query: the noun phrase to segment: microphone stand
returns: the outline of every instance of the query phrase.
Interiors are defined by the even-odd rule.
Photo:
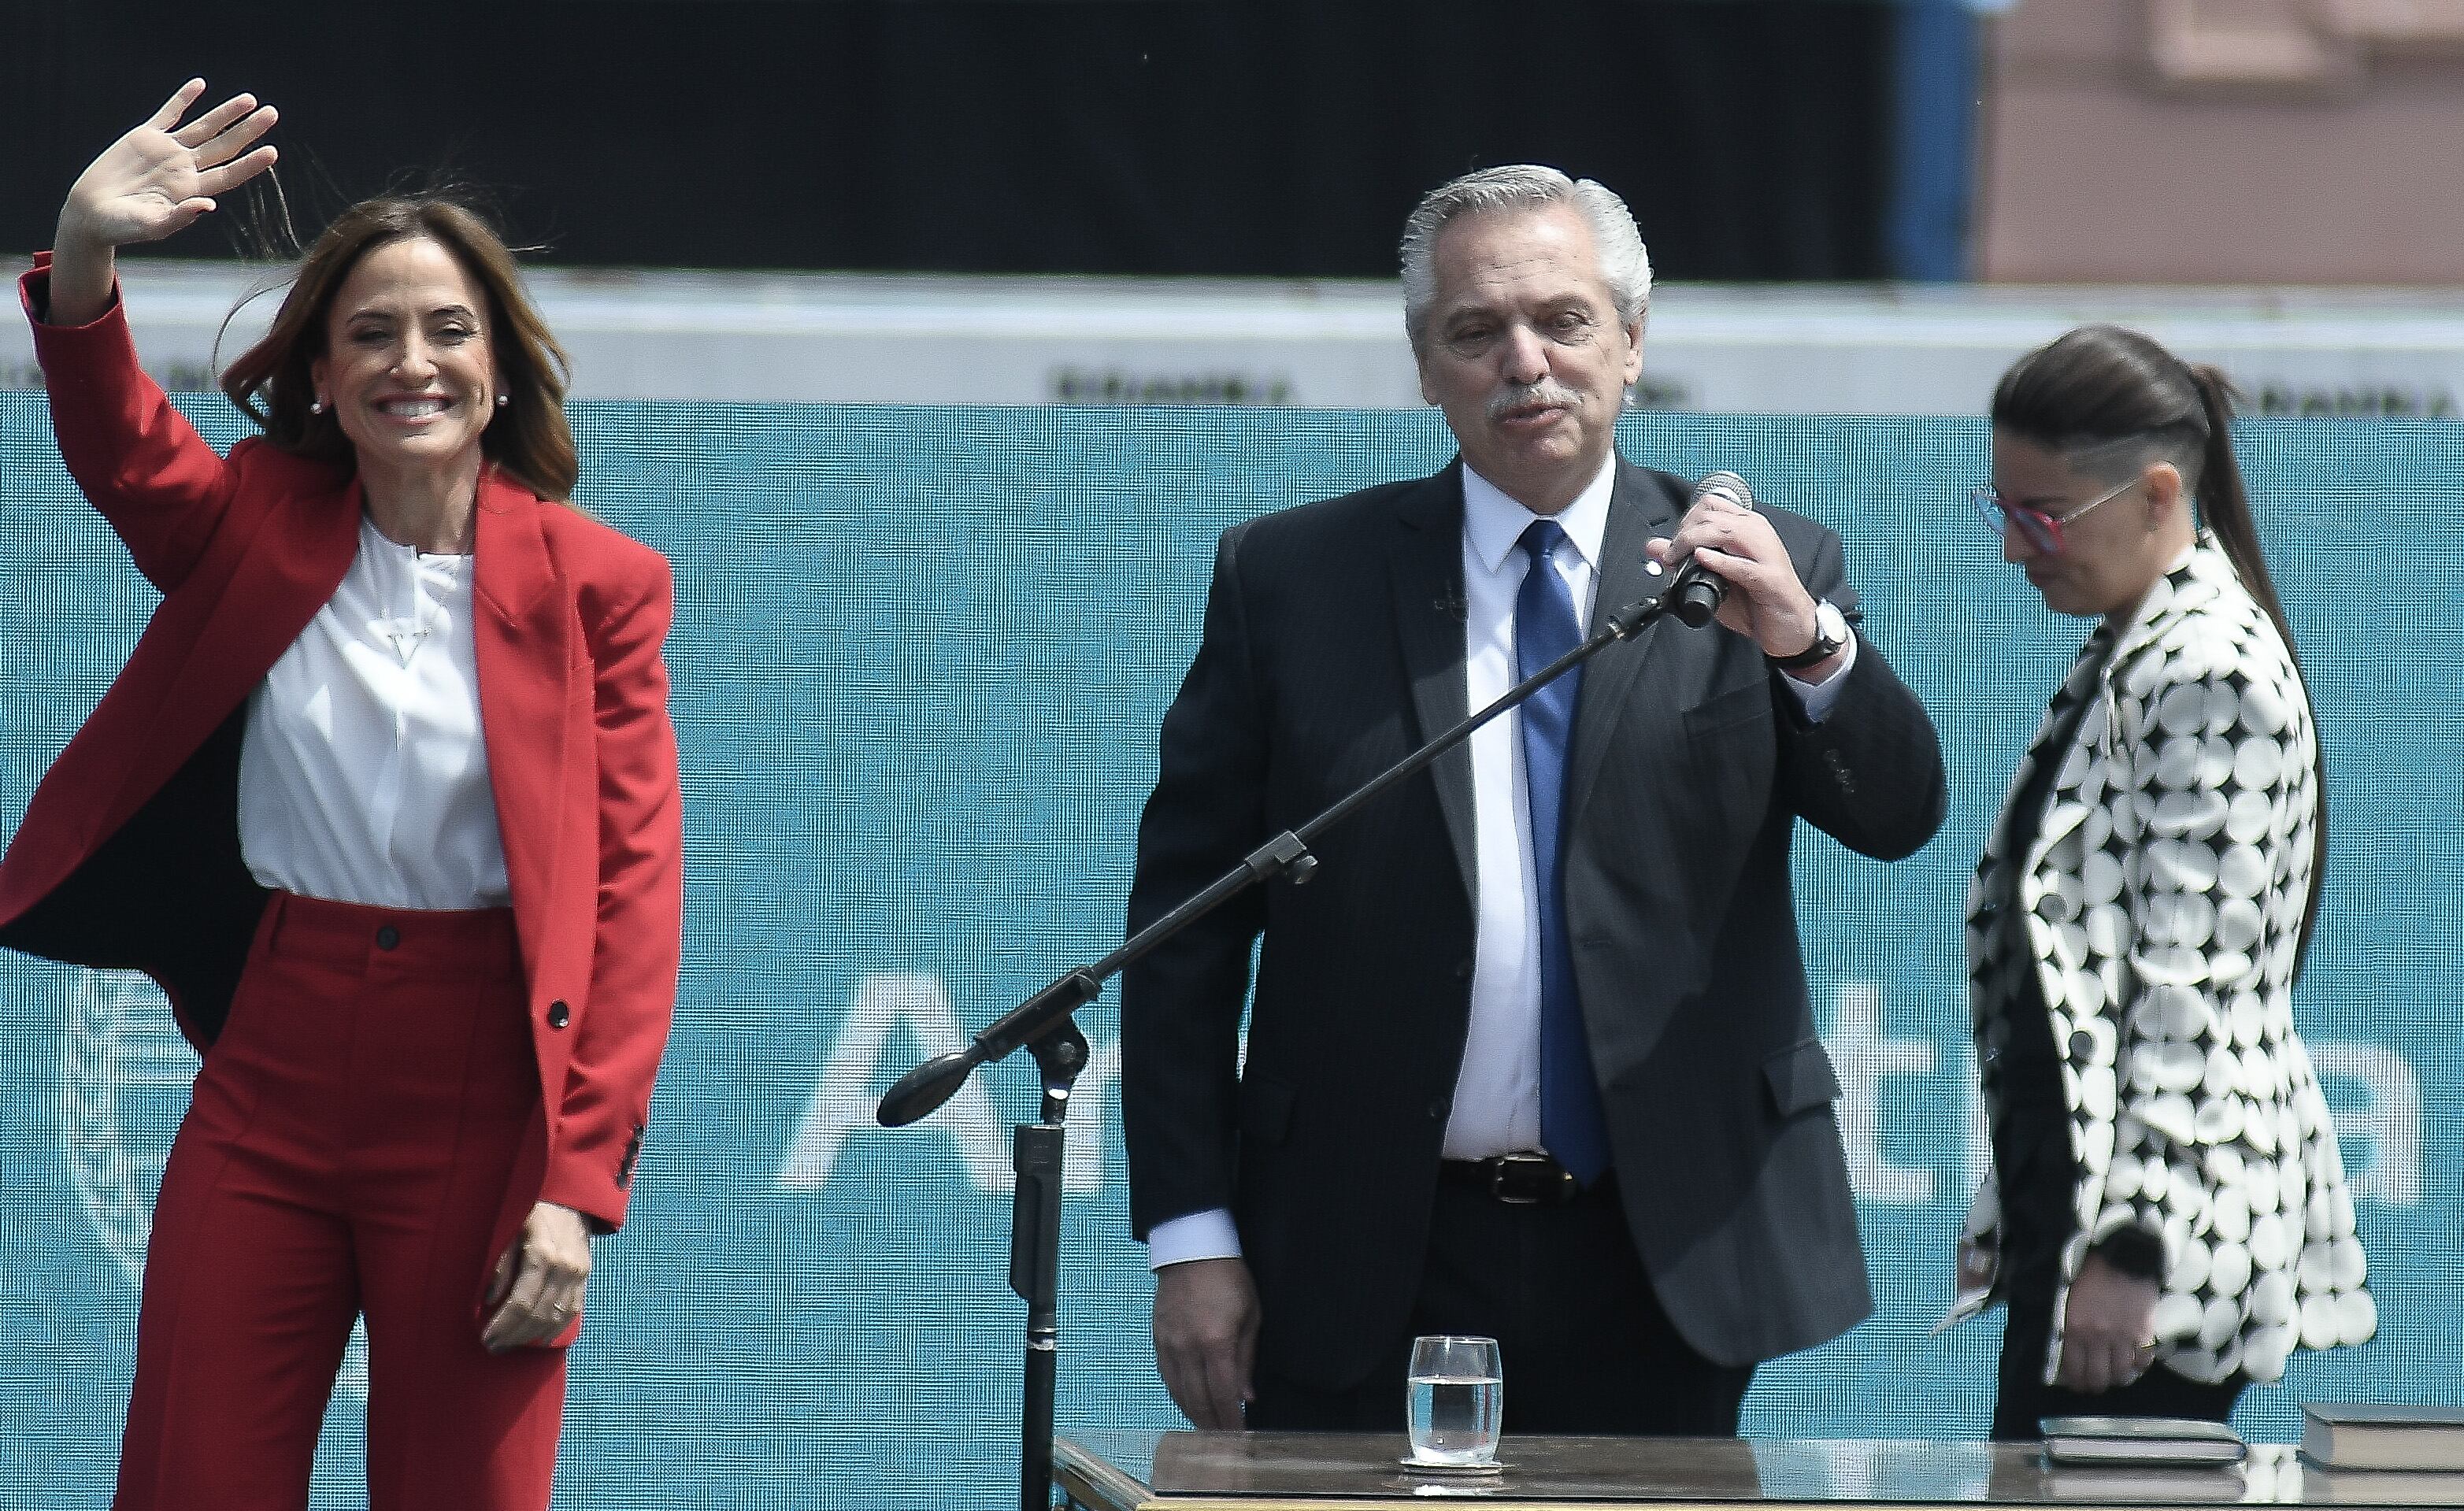
[[[1071,1015],[1095,1000],[1108,979],[1246,889],[1281,877],[1304,885],[1318,865],[1309,843],[1382,793],[1419,772],[1485,725],[1610,646],[1632,637],[1666,613],[1696,626],[1708,621],[1718,600],[1681,578],[1655,598],[1636,602],[1608,616],[1597,632],[1298,827],[1276,834],[1229,871],[1095,962],[1069,970],[975,1037],[967,1048],[935,1057],[908,1072],[882,1097],[875,1114],[882,1127],[902,1128],[933,1113],[956,1092],[975,1067],[1028,1048],[1043,1081],[1039,1121],[1013,1128],[1014,1194],[1009,1284],[1027,1304],[1021,1458],[1021,1511],[1050,1511],[1057,1373],[1059,1244],[1067,1109],[1076,1078],[1089,1060],[1089,1045]]]

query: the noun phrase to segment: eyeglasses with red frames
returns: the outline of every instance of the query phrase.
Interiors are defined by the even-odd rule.
[[[1971,502],[1985,524],[1998,536],[2015,527],[2033,549],[2041,554],[2057,554],[2064,548],[2064,527],[2141,481],[2136,475],[2081,505],[2057,516],[2037,509],[2008,502],[1991,483],[1971,490]]]

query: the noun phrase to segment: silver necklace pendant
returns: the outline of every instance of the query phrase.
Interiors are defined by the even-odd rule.
[[[379,633],[392,648],[403,666],[407,668],[428,633],[424,624],[416,618],[385,620],[379,623]]]
[[[393,563],[409,599],[410,614],[379,623],[379,633],[392,647],[403,667],[408,668],[429,632],[427,602],[421,588],[418,558],[415,552],[406,550]]]

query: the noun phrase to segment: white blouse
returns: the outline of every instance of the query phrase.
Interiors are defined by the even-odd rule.
[[[363,515],[357,556],[335,593],[274,667],[250,702],[237,785],[242,856],[258,884],[305,896],[405,909],[460,909],[506,905],[511,896],[480,717],[473,624],[472,557],[423,553],[386,538]]]

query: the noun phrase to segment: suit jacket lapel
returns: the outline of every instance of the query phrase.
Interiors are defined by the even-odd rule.
[[[473,628],[482,724],[517,929],[527,964],[535,970],[557,861],[567,750],[566,706],[575,668],[565,596],[539,525],[540,501],[491,470],[483,478],[478,500],[474,549]]]
[[[1465,589],[1463,578],[1463,493],[1460,461],[1405,493],[1397,505],[1394,545],[1388,556],[1392,599],[1419,740],[1424,741],[1460,722],[1469,713],[1465,661]],[[1446,829],[1466,888],[1477,876],[1473,774],[1468,745],[1459,745],[1435,761],[1431,771]]]
[[[2081,823],[2086,812],[2075,799],[2084,778],[2081,773],[2108,734],[2100,708],[2110,698],[2112,682],[2121,669],[2129,667],[2146,646],[2168,630],[2181,617],[2174,601],[2181,587],[2174,576],[2157,580],[2129,624],[2114,634],[2114,646],[2098,658],[2094,683],[2083,690],[2090,706],[2081,711],[2068,736],[2057,750],[2045,739],[2049,731],[2040,731],[2039,743],[2047,744],[2041,758],[2056,763],[2057,773],[2045,800],[2042,822],[2026,857],[2020,858],[2023,877],[2045,873],[2051,849]],[[2072,676],[2084,675],[2084,668],[2075,664]]]
[[[1644,543],[1653,537],[1672,534],[1680,515],[1664,492],[1639,469],[1619,458],[1597,571],[1590,632],[1596,633],[1611,613],[1653,593],[1657,580],[1646,569]],[[1570,758],[1569,815],[1579,814],[1601,766],[1628,692],[1661,631],[1656,622],[1628,643],[1608,647],[1592,658],[1584,668]]]
[[[2013,821],[2021,788],[2039,761],[2054,762],[2056,773],[2042,800],[2040,824],[2025,855],[2002,854],[1999,864],[2018,866],[2015,887],[2031,953],[2039,961],[2060,960],[2054,931],[2034,910],[2034,898],[2060,885],[2061,870],[2051,863],[2056,846],[2085,823],[2090,802],[2081,794],[2092,781],[2101,789],[2107,782],[2127,779],[2127,774],[2098,771],[2099,751],[2112,735],[2107,722],[2114,683],[2147,646],[2177,624],[2182,613],[2175,601],[2184,579],[2172,574],[2157,581],[2128,625],[2115,634],[2112,649],[2097,654],[2093,636],[2064,682],[2066,692],[2076,685],[2084,704],[2065,738],[2055,740],[2057,708],[2050,708],[2027,759],[2022,762],[1993,831],[1993,849],[2007,849],[2007,828]],[[1971,899],[1971,916],[1988,882],[1980,876],[1978,896]]]

